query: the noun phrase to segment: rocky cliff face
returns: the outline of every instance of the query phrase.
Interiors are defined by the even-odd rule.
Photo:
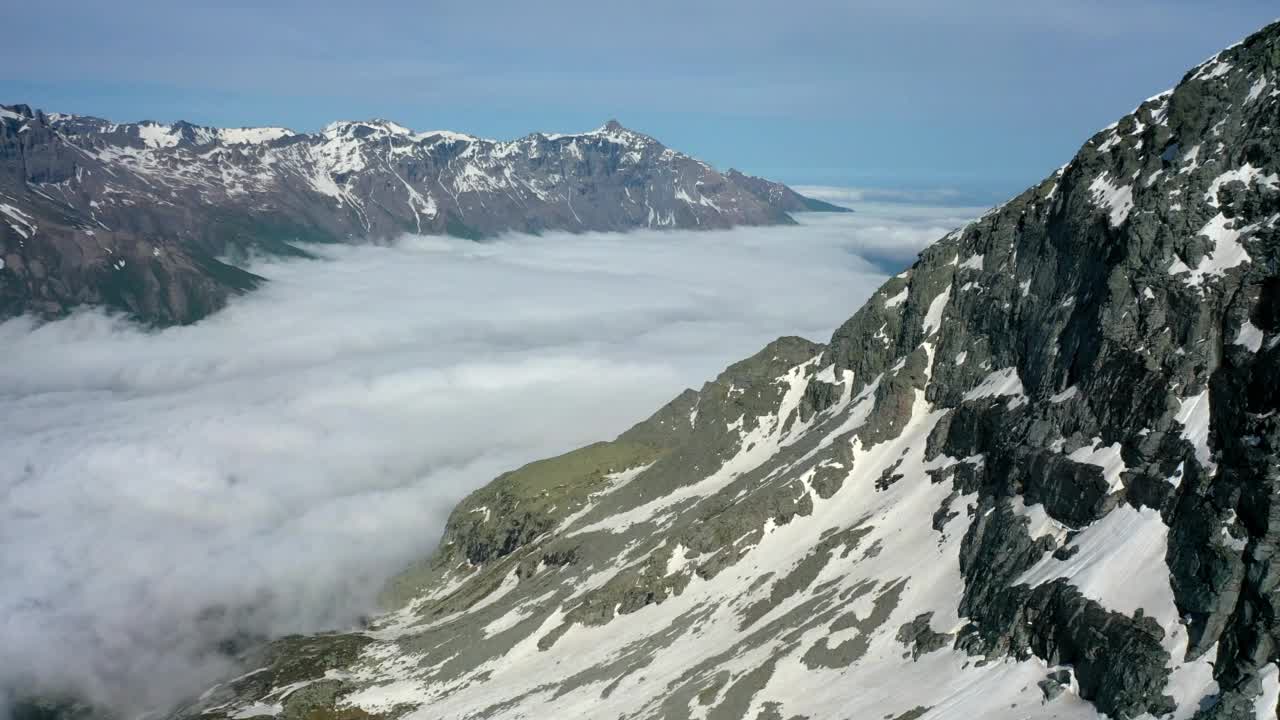
[[[249,251],[305,255],[296,242],[378,241],[407,233],[446,233],[474,239],[502,232],[621,230],[640,228],[719,228],[792,222],[789,211],[837,208],[801,196],[785,186],[733,172],[724,176],[704,163],[612,122],[593,132],[571,135],[534,134],[512,142],[497,142],[446,131],[417,133],[389,121],[336,122],[318,134],[299,134],[280,128],[217,129],[188,124],[114,123],[96,118],[41,113],[19,105],[0,108],[0,319],[28,311],[52,317],[77,304],[105,304],[157,324],[192,322],[223,305],[228,295],[253,288],[261,279],[217,259]]]
[[[1231,718],[1276,717],[1280,697],[1277,544],[1280,539],[1280,151],[1280,28],[1277,23],[1193,70],[1174,91],[1157,96],[1088,141],[1075,158],[1049,179],[928,248],[911,268],[889,281],[825,345],[783,337],[615,439],[521,468],[477,492],[455,510],[438,553],[393,582],[385,595],[391,611],[350,632],[283,640],[244,660],[248,674],[212,689],[177,718],[568,718]]]

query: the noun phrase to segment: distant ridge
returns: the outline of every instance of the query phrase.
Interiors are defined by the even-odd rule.
[[[718,228],[793,223],[790,212],[840,209],[800,195],[785,186],[732,171],[727,174],[612,120],[591,132],[557,135],[534,133],[513,141],[496,141],[444,130],[417,132],[388,120],[338,121],[311,135],[282,128],[208,128],[187,123],[121,122],[0,105],[0,319],[27,312],[53,318],[80,304],[103,304],[157,325],[192,322],[221,307],[229,295],[254,288],[262,280],[217,258],[253,251],[305,255],[297,243],[376,241],[414,232],[480,238],[508,231],[617,231],[644,228]]]

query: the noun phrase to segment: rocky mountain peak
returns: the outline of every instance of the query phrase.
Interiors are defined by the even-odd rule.
[[[6,106],[0,104],[0,119],[27,120],[34,117],[33,112],[29,105],[21,104]]]
[[[105,304],[157,325],[195,321],[223,306],[230,295],[256,287],[262,280],[220,259],[256,252],[306,256],[305,243],[385,241],[406,233],[447,234],[474,239],[509,231],[526,232],[692,228],[707,229],[795,222],[788,213],[808,209],[795,193],[763,193],[721,175],[712,167],[612,121],[600,130],[576,135],[535,135],[503,143],[445,130],[418,132],[387,119],[333,122],[314,135],[281,128],[209,128],[187,123],[117,123],[93,117],[33,112],[25,105],[0,109],[0,260],[0,318],[28,312],[53,318],[80,304]]]
[[[321,133],[324,138],[351,137],[358,139],[363,139],[375,136],[391,136],[410,137],[415,135],[414,131],[398,123],[386,119],[376,118],[362,121],[336,121],[325,126]]]

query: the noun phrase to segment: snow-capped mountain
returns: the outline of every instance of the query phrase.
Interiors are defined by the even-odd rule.
[[[616,438],[506,473],[456,507],[438,552],[389,585],[386,614],[348,632],[282,640],[245,660],[247,674],[212,689],[178,717],[433,718],[1272,718],[1280,698],[1280,593],[1280,138],[1280,30],[1277,23],[1192,70],[1175,90],[1156,96],[1089,140],[1069,163],[1043,182],[928,248],[913,266],[886,284],[824,344],[783,337]]]
[[[407,233],[444,233],[473,238],[504,232],[623,230],[639,228],[719,228],[792,222],[789,211],[843,209],[800,196],[786,186],[732,171],[728,175],[613,121],[594,131],[568,135],[535,134],[504,143],[446,131],[415,132],[389,121],[337,122],[312,135],[279,128],[210,129],[186,123],[114,123],[101,119],[35,111],[25,106],[0,106],[0,318],[28,311],[53,316],[79,303],[107,304],[157,324],[191,322],[222,306],[228,294],[253,288],[261,279],[216,259],[248,249],[287,254],[302,253],[293,243],[378,241]]]

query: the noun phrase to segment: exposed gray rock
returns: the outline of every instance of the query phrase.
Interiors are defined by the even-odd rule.
[[[933,612],[926,612],[900,627],[896,639],[910,649],[910,653],[913,659],[918,659],[922,655],[942,649],[951,644],[953,636],[949,634],[936,632],[929,625]]]
[[[1059,670],[1048,674],[1046,678],[1036,683],[1043,693],[1046,702],[1051,702],[1063,694],[1069,687],[1071,680],[1070,670]]]

